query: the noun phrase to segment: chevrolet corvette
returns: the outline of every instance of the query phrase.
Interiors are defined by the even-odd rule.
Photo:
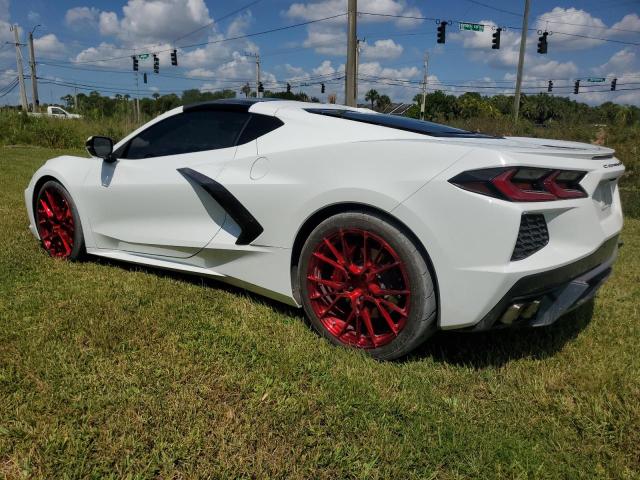
[[[86,144],[90,157],[62,156],[47,161],[33,176],[24,194],[31,230],[51,257],[73,260],[92,255],[216,278],[303,309],[312,327],[332,343],[364,350],[377,359],[394,359],[409,354],[439,329],[473,331],[514,326],[546,326],[591,298],[609,275],[617,254],[622,215],[617,183],[625,168],[609,148],[575,142],[485,135],[429,122],[336,105],[262,99],[231,99],[177,107],[149,122],[115,144],[108,137],[92,136]]]

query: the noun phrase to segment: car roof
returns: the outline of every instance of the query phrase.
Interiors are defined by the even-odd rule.
[[[281,108],[292,108],[301,110],[312,107],[327,109],[354,109],[351,107],[347,107],[343,105],[314,103],[276,98],[226,98],[211,101],[207,101],[190,104],[184,106],[182,111],[186,112],[200,110],[219,110],[249,112],[250,108],[253,112],[257,109],[251,107],[257,107],[268,102],[270,112]]]

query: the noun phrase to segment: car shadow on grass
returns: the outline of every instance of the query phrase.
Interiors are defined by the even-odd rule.
[[[594,304],[593,299],[562,317],[550,326],[533,328],[528,327],[500,329],[482,332],[465,332],[443,331],[438,332],[404,361],[414,361],[426,358],[431,358],[436,361],[479,369],[502,366],[511,361],[525,358],[530,359],[544,359],[561,351],[565,345],[577,337],[589,324],[593,316]]]
[[[589,324],[593,316],[594,304],[593,299],[564,316],[550,326],[534,328],[507,328],[481,332],[467,332],[441,331],[437,332],[415,351],[399,361],[407,363],[419,362],[429,358],[439,362],[478,369],[502,366],[511,361],[525,358],[530,359],[543,359],[557,353],[569,342],[577,337]],[[147,266],[101,257],[90,256],[90,261],[131,271],[142,272],[185,282],[248,297],[260,304],[267,306],[280,313],[307,322],[302,309],[293,307],[238,287],[223,282],[218,279]]]

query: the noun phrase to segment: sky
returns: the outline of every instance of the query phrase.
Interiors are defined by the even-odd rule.
[[[256,53],[260,55],[261,77],[266,90],[283,91],[289,82],[294,92],[301,90],[324,101],[333,93],[343,102],[346,47],[347,0],[234,0],[137,0],[117,1],[95,0],[0,0],[0,95],[16,78],[15,47],[10,25],[18,24],[21,42],[26,42],[28,32],[38,25],[34,34],[41,103],[60,103],[60,97],[72,93],[96,90],[106,95],[124,94],[146,96],[182,91],[189,88],[212,90],[228,88],[238,91],[248,81],[255,89]],[[513,93],[520,40],[524,1],[490,0],[358,0],[359,75],[359,102],[370,87],[396,101],[410,101],[420,91],[424,72],[424,57],[428,55],[428,89],[460,94],[470,90],[484,94]],[[531,0],[523,82],[524,93],[546,92],[549,79],[554,81],[554,93],[594,105],[609,101],[640,106],[640,0]],[[140,60],[140,75],[133,73],[131,54],[158,54],[161,73],[154,75],[151,57]],[[548,31],[548,55],[536,53],[539,32]],[[437,21],[447,20],[446,44],[436,44]],[[19,104],[17,87],[0,98],[0,104]],[[483,24],[484,32],[461,31],[459,22]],[[502,26],[500,50],[491,49],[492,32]],[[170,66],[170,50],[177,48],[179,66]],[[573,94],[574,80],[581,79],[581,93]],[[611,79],[617,78],[617,92],[610,92]],[[144,85],[141,72],[147,72],[148,83]],[[28,60],[28,49],[22,46],[23,57]],[[603,84],[588,79],[606,78]]]

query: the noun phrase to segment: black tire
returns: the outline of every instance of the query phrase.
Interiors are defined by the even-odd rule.
[[[436,330],[437,302],[433,280],[425,259],[411,239],[398,227],[377,214],[361,211],[353,211],[335,215],[323,221],[311,232],[302,249],[299,263],[298,278],[302,302],[307,317],[316,331],[336,345],[350,344],[356,348],[362,348],[372,357],[382,360],[390,360],[405,356],[424,342]],[[342,256],[342,264],[349,263],[345,256],[354,257],[356,247],[348,246],[349,235],[355,235],[363,231],[363,239],[381,247],[372,251],[371,258],[384,249],[380,240],[385,241],[393,258],[400,261],[399,271],[373,275],[379,268],[379,264],[368,270],[372,274],[366,275],[366,246],[361,249],[362,266],[358,272],[358,266],[336,268],[332,265],[325,267],[334,272],[332,277],[322,273],[326,259],[318,261],[319,255],[327,259],[330,251],[336,261]],[[360,342],[354,326],[347,326],[354,322],[350,312],[359,319],[364,308],[370,325],[375,321],[380,328],[384,330],[383,315],[378,306],[379,301],[389,304],[392,299],[397,306],[402,306],[404,311],[402,329],[396,332],[382,332],[382,337],[373,328],[374,338],[385,338],[387,343],[378,346],[375,340],[369,345]],[[410,292],[408,297],[388,295],[379,297],[381,292],[393,291],[382,282],[388,282],[380,276],[393,275],[389,284],[397,281],[400,286],[408,282],[404,288]],[[327,286],[318,279],[319,275],[325,278],[338,278],[340,285]],[[359,307],[354,307],[353,288],[366,293],[358,297]],[[338,243],[338,237],[343,248],[343,254],[336,255],[334,242]],[[321,301],[333,306],[333,311],[327,304],[321,316],[317,311],[323,308],[317,304]],[[323,245],[327,245],[327,238],[334,247],[322,253]],[[337,300],[338,296],[348,296],[348,300]],[[332,333],[329,328],[334,328],[341,331]],[[343,340],[350,336],[353,340],[347,342]],[[396,313],[385,307],[386,312]],[[375,320],[371,313],[378,315]],[[354,275],[361,279],[355,281]],[[339,291],[347,293],[332,294]]]
[[[83,231],[80,219],[76,205],[68,191],[58,182],[54,180],[49,180],[41,186],[36,195],[34,203],[34,216],[43,249],[51,256],[68,260],[81,260],[86,254]],[[70,247],[70,253],[62,255],[56,254],[56,249],[51,246],[48,248],[43,238],[43,227],[40,223],[40,198],[46,198],[46,191],[50,194],[58,195],[63,207],[68,206],[73,220],[73,234],[68,237],[73,239]]]

